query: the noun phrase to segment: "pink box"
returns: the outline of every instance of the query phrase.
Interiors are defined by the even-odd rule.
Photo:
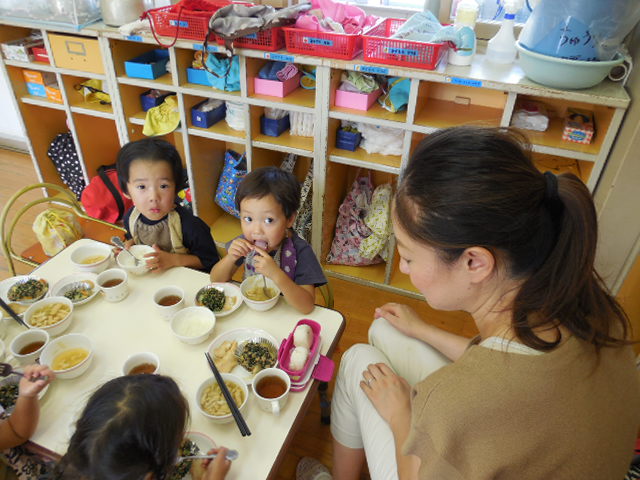
[[[340,90],[336,90],[335,101],[335,106],[367,111],[382,93],[382,89],[378,89],[368,94],[351,92]]]
[[[259,94],[278,97],[284,97],[299,87],[300,72],[293,77],[283,82],[263,79],[256,77],[254,79],[254,93]]]

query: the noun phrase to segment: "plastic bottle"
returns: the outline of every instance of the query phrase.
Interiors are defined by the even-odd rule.
[[[496,64],[508,65],[514,62],[517,54],[516,41],[514,34],[514,24],[515,14],[517,10],[517,5],[514,1],[508,0],[505,3],[505,14],[500,28],[497,34],[493,38],[489,40],[486,52],[487,59]]]
[[[457,49],[450,52],[448,59],[448,63],[454,65],[463,66],[470,65],[476,50],[476,38],[474,29],[478,15],[479,7],[476,0],[461,0],[457,6],[454,26],[458,32],[462,42]]]

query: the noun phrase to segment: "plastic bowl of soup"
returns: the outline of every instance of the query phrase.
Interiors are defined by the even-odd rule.
[[[206,417],[211,419],[216,423],[222,424],[232,422],[233,417],[215,377],[210,377],[201,384],[196,393],[196,404],[199,411]],[[243,412],[247,404],[249,393],[246,383],[241,380],[238,376],[228,373],[221,373],[222,377],[237,405],[240,411]]]
[[[71,379],[79,376],[86,372],[90,365],[93,358],[93,347],[89,338],[83,334],[75,333],[71,333],[60,337],[48,343],[42,352],[40,358],[40,364],[49,365],[58,379]]]
[[[265,311],[274,307],[278,301],[281,291],[272,280],[261,275],[253,275],[244,280],[240,286],[241,293],[244,301],[251,309],[258,311]],[[267,294],[265,294],[263,277],[266,279],[266,286]]]
[[[61,296],[56,296],[43,299],[34,303],[28,308],[24,314],[24,320],[30,328],[44,330],[51,336],[55,336],[59,335],[68,329],[71,323],[74,309],[73,303],[68,298]]]
[[[100,273],[105,270],[109,265],[112,252],[109,246],[96,243],[91,245],[84,245],[77,248],[71,253],[71,262],[77,270],[85,272]]]

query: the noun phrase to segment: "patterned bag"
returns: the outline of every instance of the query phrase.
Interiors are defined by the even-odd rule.
[[[356,266],[362,266],[380,263],[384,260],[377,255],[372,259],[362,257],[359,250],[361,242],[373,233],[363,221],[370,209],[373,187],[370,176],[357,177],[350,190],[340,207],[336,225],[335,236],[327,259],[328,263]]]
[[[302,238],[309,243],[311,243],[312,213],[312,200],[313,170],[313,166],[311,163],[301,189],[301,198],[299,210],[293,225],[294,231]]]
[[[364,223],[372,230],[372,234],[361,242],[359,252],[362,257],[371,259],[379,254],[386,262],[388,259],[388,240],[392,233],[392,229],[390,215],[392,188],[391,184],[384,184],[377,187],[374,191],[372,196],[371,207],[368,214],[364,219]]]
[[[247,173],[246,158],[244,154],[240,154],[232,150],[227,150],[225,154],[225,162],[223,170],[219,180],[215,197],[215,201],[222,209],[238,218],[240,216],[235,204],[235,198],[237,189],[240,182]]]
[[[74,213],[70,211],[57,208],[50,208],[38,214],[34,222],[32,228],[43,249],[44,253],[48,256],[54,256],[67,246],[79,239],[83,236],[81,227]]]
[[[83,172],[80,163],[73,138],[70,132],[58,134],[51,143],[47,152],[48,155],[52,161],[60,175],[62,181],[79,199],[86,185]]]

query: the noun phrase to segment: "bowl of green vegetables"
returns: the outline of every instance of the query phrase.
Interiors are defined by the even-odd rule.
[[[195,299],[195,304],[199,306],[204,306],[214,312],[217,318],[223,317],[229,315],[234,312],[239,308],[243,301],[241,292],[239,287],[235,284],[226,282],[227,283],[212,283],[201,288],[197,293]]]

